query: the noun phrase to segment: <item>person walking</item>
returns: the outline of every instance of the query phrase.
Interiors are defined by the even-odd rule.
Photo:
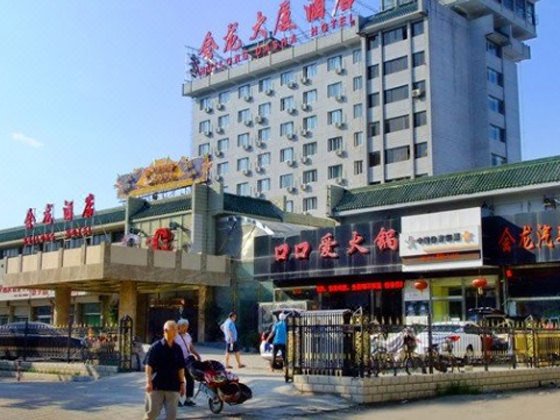
[[[175,341],[177,333],[177,325],[175,321],[170,320],[165,322],[163,329],[163,333],[164,337],[151,345],[147,358],[145,371],[146,377],[146,382],[145,411],[144,420],[155,420],[159,415],[164,405],[165,406],[166,416],[166,420],[176,420],[177,414],[177,408],[179,396],[185,395],[185,362],[181,348]]]
[[[286,360],[286,348],[287,332],[287,328],[285,320],[287,315],[283,312],[278,315],[278,321],[274,325],[270,334],[267,340],[268,342],[272,336],[273,338],[272,345],[273,343],[272,356],[270,370],[274,371],[277,355],[279,351],[281,353],[283,364]]]
[[[189,371],[190,364],[195,360],[201,361],[201,357],[196,350],[192,342],[192,338],[188,332],[189,326],[189,321],[186,319],[180,319],[177,323],[178,329],[178,333],[175,339],[175,341],[181,348],[185,362],[185,366],[186,372],[185,371],[186,383],[186,398],[183,404],[179,399],[178,406],[192,406],[196,405],[192,399],[194,392],[194,380]]]
[[[222,326],[222,330],[224,333],[226,344],[225,364],[227,368],[231,369],[232,367],[230,364],[230,358],[231,354],[234,354],[238,369],[239,368],[243,368],[246,366],[240,362],[240,351],[238,341],[238,336],[236,327],[235,322],[237,318],[237,314],[235,312],[231,312],[226,320]]]

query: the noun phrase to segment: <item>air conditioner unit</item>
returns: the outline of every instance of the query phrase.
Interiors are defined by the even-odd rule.
[[[425,94],[424,89],[413,89],[411,92],[412,97],[415,98],[421,97]]]
[[[335,100],[339,102],[343,102],[345,99],[344,95],[340,94],[341,95],[336,95]]]
[[[336,178],[336,183],[339,185],[341,185],[345,183],[345,179],[341,177],[337,177],[339,178]]]
[[[304,111],[309,111],[311,107],[310,106],[310,105],[306,103],[302,103],[301,105],[301,109]]]
[[[242,172],[243,174],[247,176],[251,175],[251,170],[247,168],[248,169],[244,169]]]
[[[345,151],[341,149],[337,149],[336,151],[336,155],[339,157],[344,157],[345,155]]]
[[[218,126],[215,131],[217,132],[215,133],[222,134],[224,133],[224,128],[222,127]]]
[[[296,109],[293,107],[288,107],[287,109],[286,107],[286,112],[293,115],[294,113],[295,115]]]
[[[287,84],[288,87],[294,89],[297,87],[297,83],[294,81],[289,81]]]
[[[306,137],[310,135],[312,133],[309,130],[302,128],[300,131],[301,136]]]
[[[224,156],[222,155],[224,155],[222,151],[217,149],[217,150],[214,151],[214,156],[219,158]]]
[[[218,102],[215,106],[217,110],[223,110],[225,107],[223,103]]]
[[[294,133],[290,132],[286,134],[286,138],[290,140],[294,140],[296,137]]]
[[[220,182],[224,181],[223,180],[223,177],[221,175],[217,175],[214,177],[215,181]]]
[[[263,147],[265,145],[263,141],[261,140],[256,140],[255,143],[257,147]]]
[[[263,123],[264,119],[265,118],[260,115],[256,115],[255,118],[255,122],[259,124]]]
[[[212,134],[211,130],[204,130],[204,135],[208,137],[210,137]]]
[[[254,197],[256,198],[260,198],[264,197],[264,194],[261,192],[257,191],[254,193]]]
[[[302,84],[307,85],[312,81],[307,77],[303,76],[302,76],[300,80]]]
[[[212,111],[212,107],[210,106],[206,106],[204,109],[205,112],[207,113],[211,113]]]
[[[338,121],[334,123],[335,127],[340,129],[344,128],[344,124],[345,123],[341,122]]]
[[[306,164],[310,163],[311,159],[307,156],[302,156],[300,160],[302,164]]]
[[[246,151],[250,151],[252,148],[253,147],[249,144],[245,144],[244,143],[243,148]]]
[[[265,94],[269,96],[273,95],[274,94],[274,90],[271,88],[269,88],[265,90]]]
[[[253,123],[252,122],[249,118],[248,120],[246,120],[243,122],[245,126],[249,127],[252,126]]]
[[[338,67],[340,68],[336,68],[335,73],[336,71],[336,74],[340,75],[344,74],[345,70],[343,67]]]
[[[286,163],[287,165],[291,167],[295,166],[296,161],[295,163],[295,161],[290,159],[291,160],[287,160]]]
[[[305,183],[303,183],[300,185],[300,189],[303,191],[307,191],[309,187],[309,184]]]
[[[255,171],[258,173],[263,173],[265,170],[265,168],[261,166],[256,166]]]
[[[286,186],[286,191],[289,193],[295,193],[296,191],[296,187],[292,186],[288,186],[287,188]]]
[[[244,98],[245,101],[248,102],[252,101],[252,99],[253,99],[251,95],[245,95]]]

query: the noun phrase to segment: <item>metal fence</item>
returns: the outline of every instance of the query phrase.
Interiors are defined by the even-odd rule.
[[[514,369],[521,365],[534,368],[560,365],[560,326],[555,323],[543,323],[530,319],[515,321],[505,318],[489,318],[476,322],[441,322],[428,325],[404,325],[396,321],[371,319],[367,314],[345,310],[329,311],[308,311],[288,318],[287,362],[285,366],[286,381],[291,381],[295,374],[350,376],[356,377],[421,373],[444,373],[477,367],[487,370],[492,366],[506,366]]]

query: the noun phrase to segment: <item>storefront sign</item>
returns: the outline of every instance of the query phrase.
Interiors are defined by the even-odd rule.
[[[15,288],[7,287],[0,286],[0,301],[5,301],[22,300],[44,298],[54,298],[56,293],[52,290],[30,289]],[[71,294],[73,296],[82,296],[86,294],[86,292],[72,291]]]
[[[239,35],[239,25],[237,21],[228,24],[223,36],[215,36],[210,30],[205,35],[197,54],[190,54],[190,68],[189,72],[192,77],[203,77],[247,60],[251,57],[259,58],[296,44],[298,40],[294,31],[302,30],[293,19],[291,0],[284,0],[279,4],[276,18],[271,23],[274,29],[269,32],[266,25],[269,21],[268,17],[261,11],[257,12],[255,22],[251,28],[249,40],[252,44],[247,48]],[[357,22],[355,16],[350,14],[355,0],[337,0],[331,13],[326,12],[326,0],[309,0],[303,7],[307,22],[311,25],[309,31],[311,38],[316,37],[342,28],[355,26]],[[223,39],[223,48],[221,48],[216,39]],[[224,59],[220,57],[220,53],[231,55]],[[248,49],[254,46],[249,53]]]
[[[404,281],[399,280],[397,281],[389,281],[383,282],[379,281],[373,282],[347,283],[341,284],[317,285],[316,288],[317,293],[333,293],[358,292],[376,290],[399,290],[404,288]]]
[[[481,212],[479,207],[467,209],[414,216],[402,217],[402,232],[400,238],[400,254],[403,261],[403,271],[425,271],[482,266]]]
[[[199,158],[189,159],[183,156],[177,163],[168,158],[156,160],[153,164],[145,168],[139,168],[128,174],[118,176],[115,186],[119,198],[123,199],[129,196],[138,197],[158,192],[169,191],[190,186],[197,183],[206,183],[208,180],[212,162],[209,156],[197,157]]]

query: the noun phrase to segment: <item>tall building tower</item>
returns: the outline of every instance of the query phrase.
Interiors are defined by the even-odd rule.
[[[246,60],[232,66],[212,67],[183,85],[183,95],[193,98],[193,155],[211,154],[214,161],[214,177],[228,192],[269,198],[285,197],[286,210],[324,216],[326,207],[328,184],[356,187],[491,166],[521,160],[518,94],[517,63],[530,57],[530,49],[523,42],[536,36],[535,0],[382,0],[380,12],[368,17],[352,15],[328,18],[310,30],[310,40],[300,43],[281,42],[270,37],[244,47]]]

